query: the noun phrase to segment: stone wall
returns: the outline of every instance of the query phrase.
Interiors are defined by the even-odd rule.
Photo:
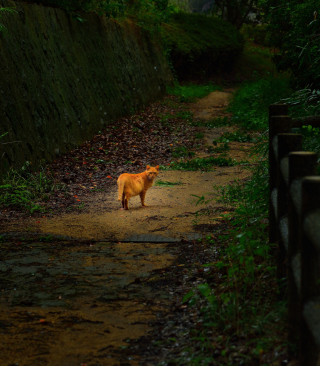
[[[73,18],[64,11],[59,9],[4,0],[0,0],[0,5],[7,7],[16,6],[17,13],[1,13],[0,23],[4,24],[8,31],[6,35],[0,34],[0,136],[8,131],[6,136],[0,139],[1,166],[3,171],[12,166],[19,169],[27,160],[37,167],[42,160],[51,161],[57,152],[63,153],[89,139],[112,120],[141,108],[164,96],[166,85],[172,82],[171,73],[158,42],[136,26],[129,22],[122,23],[92,14],[81,15],[83,22]]]

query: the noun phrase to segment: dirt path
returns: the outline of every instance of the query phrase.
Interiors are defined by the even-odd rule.
[[[142,209],[138,198],[130,199],[130,211],[122,211],[118,202],[115,183],[110,193],[98,193],[82,198],[86,208],[83,212],[66,214],[49,218],[34,219],[9,225],[6,231],[26,233],[9,239],[2,239],[1,250],[4,255],[0,263],[0,365],[134,365],[143,364],[133,341],[145,335],[151,329],[149,324],[158,317],[168,313],[173,300],[180,301],[184,289],[173,289],[174,284],[182,285],[180,279],[174,280],[177,268],[180,276],[184,265],[178,262],[187,246],[187,242],[201,236],[214,224],[213,217],[202,216],[194,222],[195,212],[199,210],[192,195],[204,195],[214,198],[213,185],[223,185],[237,178],[245,178],[249,173],[238,166],[218,168],[211,172],[162,171],[159,176],[162,181],[181,182],[181,185],[169,187],[156,186],[149,190],[146,200],[148,207]],[[213,93],[192,106],[196,116],[207,119],[225,115],[224,109],[231,95],[231,91]],[[248,144],[231,143],[230,156],[239,160],[245,158]],[[207,144],[229,128],[219,128],[211,130],[203,130]],[[27,240],[30,234],[39,234],[39,240]],[[208,156],[203,150],[198,156]],[[60,235],[70,238],[57,240]],[[217,203],[212,203],[212,208],[217,207]]]
[[[195,212],[200,208],[194,204],[198,200],[193,195],[204,195],[208,198],[214,198],[215,194],[213,189],[213,185],[224,185],[236,178],[244,179],[249,173],[240,166],[233,167],[218,167],[209,172],[171,171],[160,171],[158,180],[182,184],[168,187],[155,186],[148,191],[146,201],[147,207],[142,209],[139,196],[131,198],[129,205],[129,211],[120,211],[120,204],[117,200],[117,187],[115,178],[111,191],[107,193],[98,193],[94,195],[79,197],[83,203],[85,208],[79,212],[61,215],[57,215],[52,218],[37,218],[25,222],[22,229],[19,222],[10,229],[17,231],[25,231],[47,235],[62,235],[74,238],[82,239],[112,241],[129,241],[135,238],[135,240],[149,241],[165,241],[169,238],[174,239],[192,239],[201,237],[201,233],[196,233],[193,227],[193,220]],[[210,94],[191,107],[196,117],[209,120],[221,116],[227,116],[225,109],[230,99],[232,90],[222,92],[218,91]],[[206,145],[212,146],[212,140],[218,138],[223,132],[232,130],[231,126],[211,129],[201,129],[205,136],[204,141]],[[248,143],[232,143],[229,155],[238,161],[245,160]],[[204,229],[206,224],[212,223],[212,215],[210,219],[203,217],[196,220]],[[195,157],[202,157],[213,156],[204,151],[199,151]],[[212,207],[219,205],[213,202]]]

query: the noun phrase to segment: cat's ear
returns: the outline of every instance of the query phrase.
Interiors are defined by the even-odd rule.
[[[148,171],[150,168],[150,166],[148,164],[146,168]]]
[[[155,168],[157,169],[155,170],[159,170],[160,168],[158,164]]]

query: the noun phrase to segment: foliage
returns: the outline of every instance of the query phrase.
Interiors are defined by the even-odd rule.
[[[241,32],[244,36],[245,39],[248,39],[255,44],[261,46],[268,47],[272,44],[270,39],[271,35],[268,29],[268,25],[266,24],[252,25],[254,24],[244,24],[241,28]]]
[[[189,150],[185,147],[184,146],[180,146],[176,148],[175,149],[172,153],[172,157],[190,157],[195,155],[195,153]]]
[[[3,179],[3,182],[0,186],[0,206],[7,206],[19,208],[22,208],[30,212],[38,211],[42,211],[41,205],[36,201],[48,201],[51,193],[57,190],[65,189],[63,185],[55,185],[50,177],[42,171],[33,174],[28,171],[28,164],[26,164],[20,172],[13,170],[9,171]]]
[[[176,73],[179,79],[196,76],[206,77],[220,70],[230,70],[241,53],[244,44],[242,35],[230,24],[222,20],[198,14],[177,13],[172,15],[170,22],[163,25],[163,38]]]
[[[308,88],[305,88],[300,90],[295,91],[290,97],[283,99],[282,102],[289,105],[290,114],[294,117],[320,115],[320,90]]]
[[[288,98],[283,99],[282,102],[289,104],[289,114],[293,117],[314,116],[320,114],[320,91],[315,89],[308,88],[304,88],[295,92]],[[303,150],[316,152],[318,156],[318,163],[320,163],[320,137],[319,128],[314,128],[311,126],[304,126],[296,132],[303,134]]]
[[[174,85],[174,87],[167,87],[167,92],[171,95],[179,96],[180,97],[179,101],[182,102],[194,102],[196,98],[202,98],[214,91],[221,90],[223,90],[221,86],[215,84],[209,83],[206,85],[202,85],[194,84],[190,83],[185,85],[181,85],[176,81]]]
[[[177,185],[183,185],[183,183],[179,181],[177,182],[171,182],[167,181],[157,180],[154,185],[156,186],[171,187]]]
[[[17,13],[17,12],[14,8],[10,7],[1,7],[0,5],[0,20],[1,18],[5,12],[10,13]],[[7,29],[1,22],[0,25],[0,34],[1,32],[5,34],[6,32],[7,34]],[[0,137],[1,139],[1,135]]]
[[[261,363],[263,354],[271,351],[278,341],[273,333],[277,327],[283,332],[285,327],[284,304],[277,301],[275,256],[276,248],[271,246],[268,242],[267,218],[268,214],[268,165],[266,159],[261,159],[260,163],[254,168],[252,178],[246,181],[237,181],[224,187],[216,187],[220,194],[219,201],[225,206],[235,207],[233,214],[220,215],[226,227],[218,239],[207,237],[207,244],[218,245],[219,256],[218,261],[203,265],[210,269],[210,275],[206,283],[202,284],[184,296],[183,302],[188,302],[191,306],[200,303],[202,316],[202,331],[197,332],[197,339],[202,338],[204,342],[210,342],[211,334],[223,333],[225,337],[241,339],[246,346],[251,345],[252,349],[251,359],[259,358]],[[248,355],[234,352],[244,365],[248,359]],[[197,201],[207,204],[211,201],[202,196]],[[200,360],[205,363],[205,356],[197,353]]]
[[[296,77],[296,81],[299,86],[311,85],[316,86],[320,83],[319,42],[320,26],[318,14],[319,10],[319,2],[316,0],[308,0],[304,1],[294,0],[289,1],[285,0],[280,0],[276,2],[273,0],[264,0],[262,2],[271,34],[272,44],[281,50],[281,53],[276,57],[276,61],[280,69],[291,69]]]
[[[254,140],[252,136],[248,133],[245,133],[240,130],[235,131],[237,132],[224,132],[220,138],[219,139],[220,142],[224,142],[227,143],[232,141],[243,142],[253,142]]]
[[[240,164],[233,159],[229,158],[217,157],[218,158],[212,157],[207,158],[196,158],[191,160],[183,161],[177,161],[172,162],[167,166],[161,166],[161,170],[180,170],[195,171],[199,170],[206,171],[211,170],[215,166],[234,166]]]
[[[289,82],[288,78],[283,76],[279,77],[270,77],[248,82],[236,92],[233,100],[229,107],[229,111],[233,113],[232,122],[244,129],[253,130],[264,130],[268,128],[268,106],[273,103],[289,95],[290,93]]]
[[[211,153],[225,153],[225,152],[230,150],[230,146],[229,146],[228,142],[224,142],[223,144],[220,144],[220,146],[214,147],[210,146],[208,149],[208,152]],[[213,141],[213,144],[216,144],[216,141]]]
[[[244,22],[246,21],[249,14],[254,8],[254,7],[258,2],[258,0],[214,0],[213,12],[215,13],[223,19],[229,22],[235,26],[240,29]]]
[[[69,12],[74,18],[83,21],[82,14],[84,12],[88,13],[93,12],[101,16],[103,15],[109,18],[119,18],[124,17],[129,18],[144,29],[147,29],[152,32],[156,30],[160,32],[160,25],[163,21],[167,21],[172,8],[168,6],[168,0],[35,0],[31,2],[43,5],[62,8]]]

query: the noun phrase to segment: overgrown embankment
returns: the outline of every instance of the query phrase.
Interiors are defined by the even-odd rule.
[[[159,42],[130,22],[123,21],[122,23],[92,14],[82,14],[81,21],[74,19],[64,11],[60,9],[9,1],[1,0],[0,6],[9,7],[15,6],[17,13],[2,13],[1,22],[7,29],[6,35],[0,34],[0,62],[1,66],[0,89],[1,96],[0,111],[0,134],[9,133],[0,140],[1,164],[5,170],[10,166],[21,167],[27,160],[36,166],[41,160],[51,161],[56,154],[63,153],[91,138],[112,120],[143,107],[164,95],[166,85],[171,82],[171,74]]]
[[[221,72],[226,72],[232,70],[237,60],[240,56],[244,45],[244,39],[237,29],[229,23],[223,20],[198,14],[190,14],[181,12],[172,16],[170,22],[163,26],[164,39],[175,71],[180,80],[209,77],[213,75],[217,75]]]

